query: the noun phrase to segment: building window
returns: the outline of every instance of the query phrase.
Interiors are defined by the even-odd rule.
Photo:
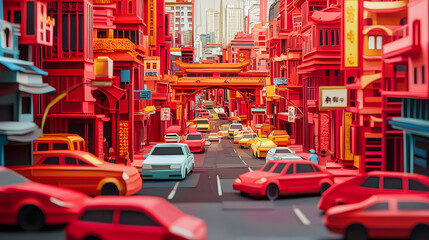
[[[325,45],[329,45],[328,36],[328,30],[325,30]]]
[[[335,30],[336,32],[336,45],[339,45],[339,30]]]
[[[417,67],[415,67],[414,70],[414,84],[417,84]]]
[[[106,38],[107,36],[106,31],[99,31],[97,34],[97,38]]]
[[[157,69],[157,63],[153,63],[153,68],[151,69]]]
[[[129,1],[128,4],[128,14],[132,14],[133,12],[133,5],[132,1]]]
[[[375,49],[375,37],[373,36],[369,36],[368,41],[368,49]]]
[[[151,69],[151,63],[146,63],[146,69]]]
[[[35,33],[35,22],[36,24],[35,17],[35,2],[27,2],[27,25],[26,23],[27,31],[27,35],[34,35]]]
[[[331,45],[335,45],[335,30],[331,30]]]
[[[21,11],[14,11],[13,17],[14,19],[14,23],[21,24]]]
[[[383,37],[381,36],[377,36],[376,40],[377,39],[376,43],[377,41],[376,47],[378,50],[382,49],[382,45]]]
[[[425,84],[425,66],[424,65],[420,68],[422,68],[422,83]]]
[[[31,97],[27,96],[22,96],[21,99],[22,106],[21,113],[24,114],[31,114],[31,110],[32,106],[31,101]]]
[[[323,46],[323,30],[321,30],[320,29],[319,34],[320,45]]]
[[[119,14],[122,14],[122,3],[119,1],[117,4],[117,10]]]

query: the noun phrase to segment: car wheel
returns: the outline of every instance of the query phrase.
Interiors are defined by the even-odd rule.
[[[108,184],[103,185],[101,192],[101,195],[119,195],[119,190],[115,184],[111,183],[106,183]]]
[[[345,237],[344,235],[345,240],[367,240],[368,238],[368,234],[366,229],[363,225],[359,224],[352,224],[348,226],[345,232]]]
[[[85,240],[101,240],[101,239],[95,236],[89,236],[85,238],[83,239]]]
[[[249,193],[243,192],[240,191],[240,195],[244,197],[250,196],[249,195]]]
[[[420,224],[415,227],[414,228],[411,233],[410,239],[413,240],[423,240],[428,238],[429,234],[429,226],[424,224]]]
[[[323,183],[320,189],[320,194],[322,195],[325,191],[331,187],[331,185],[327,183]]]
[[[266,195],[269,200],[276,200],[279,196],[279,191],[278,187],[274,184],[269,184],[266,189]]]
[[[29,206],[25,206],[19,211],[18,218],[18,226],[25,231],[38,231],[42,229],[45,225],[45,218],[44,214],[41,209],[37,207],[32,205],[27,205]]]

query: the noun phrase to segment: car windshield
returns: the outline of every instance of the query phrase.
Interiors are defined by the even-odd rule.
[[[101,164],[105,163],[93,155],[91,154],[84,154],[82,157],[91,163],[95,165]]]
[[[277,148],[276,153],[293,153],[288,149],[278,149]]]
[[[166,137],[177,137],[177,134],[167,134]]]
[[[243,128],[242,125],[232,125],[231,124],[230,129],[235,129],[233,130],[237,129],[241,130]]]
[[[156,148],[152,151],[151,155],[183,155],[183,152],[181,147],[154,147]]]
[[[252,138],[252,134],[246,134],[242,137],[245,138]]]
[[[208,121],[209,120],[197,120],[197,122],[196,120],[197,124],[209,124]]]
[[[217,134],[215,133],[210,133],[209,136],[217,136]]]
[[[0,186],[5,186],[17,184],[25,183],[29,181],[29,180],[22,176],[12,171],[10,171],[4,170],[6,171],[0,171]]]
[[[224,126],[223,125],[222,130],[228,130],[228,126]]]
[[[261,141],[261,146],[264,147],[268,147],[275,146],[274,142],[270,141]]]
[[[197,134],[191,134],[187,136],[187,140],[201,140],[202,139],[201,135]]]

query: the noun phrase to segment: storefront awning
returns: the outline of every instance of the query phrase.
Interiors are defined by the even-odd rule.
[[[39,127],[33,122],[27,122],[7,121],[2,121],[4,122],[0,122],[0,134],[5,135],[23,135],[31,132],[37,129]]]
[[[25,73],[32,74],[44,75],[44,76],[48,75],[48,73],[36,67],[30,62],[28,62],[20,60],[10,59],[4,57],[0,57],[0,64],[12,71],[17,71]],[[30,64],[25,64],[25,63],[29,63]]]
[[[40,94],[51,93],[55,93],[56,91],[56,89],[46,83],[38,84],[24,84],[20,83],[18,88],[19,90],[19,91],[31,94]]]
[[[42,134],[42,129],[39,128],[35,129],[35,130],[23,135],[9,135],[8,138],[9,141],[22,142],[31,142],[35,140],[41,136]]]
[[[408,133],[417,135],[429,137],[429,121],[425,120],[409,118],[394,118],[387,123],[391,124],[394,129],[397,129],[402,130]]]

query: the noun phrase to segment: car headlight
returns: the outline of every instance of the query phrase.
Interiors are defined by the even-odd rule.
[[[152,165],[148,164],[143,164],[142,167],[142,169],[148,170],[152,169]]]
[[[257,180],[256,179],[255,184],[262,184],[268,181],[267,180],[266,178],[261,178]]]
[[[181,164],[172,164],[170,167],[170,169],[180,169],[181,168]]]
[[[69,207],[67,208],[71,207],[70,205],[56,198],[52,197],[50,197],[50,201],[54,204],[61,207]]]
[[[181,227],[177,226],[173,226],[169,228],[170,232],[186,239],[193,239],[195,238],[194,234],[190,231]]]
[[[123,172],[122,175],[123,180],[128,180],[129,179],[129,175],[127,173]]]
[[[234,182],[237,183],[242,183],[241,179],[240,178],[236,178]]]

